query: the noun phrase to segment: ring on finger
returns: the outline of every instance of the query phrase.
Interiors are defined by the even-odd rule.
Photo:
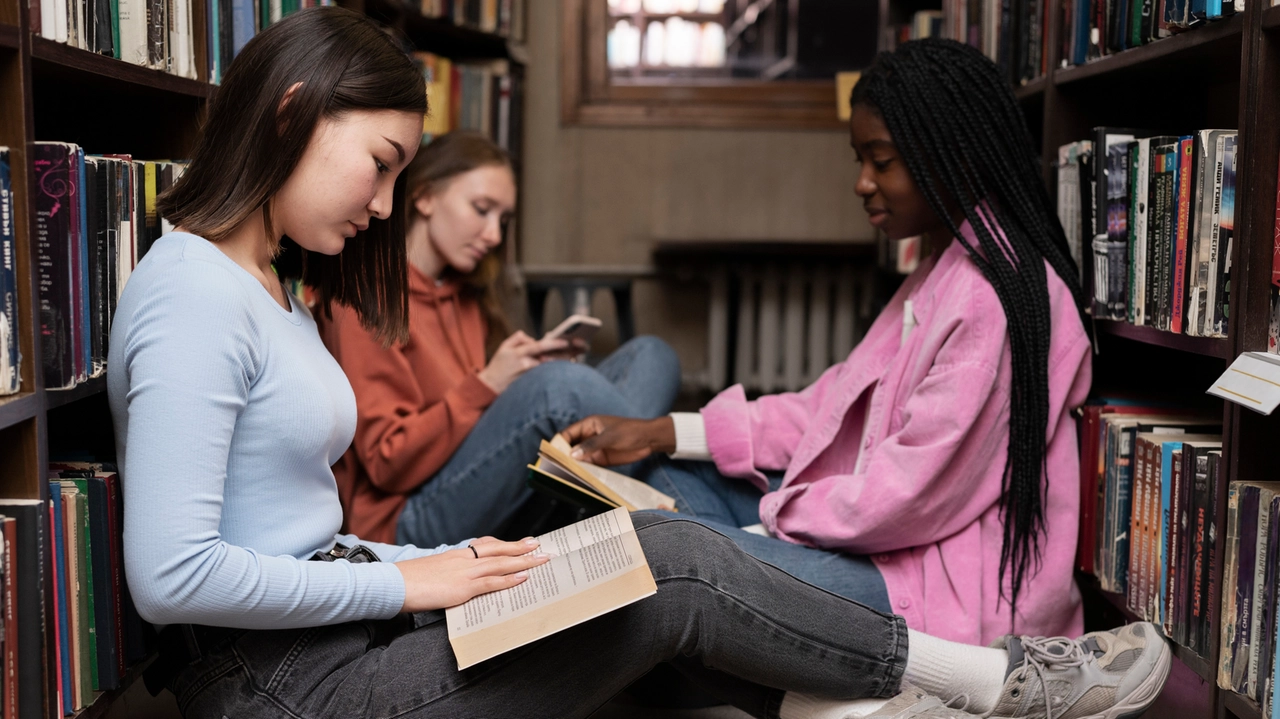
[[[478,551],[473,545],[469,544],[468,543],[467,548],[471,550],[476,559],[479,559],[479,556]]]

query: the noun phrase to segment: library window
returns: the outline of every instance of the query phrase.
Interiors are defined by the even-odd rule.
[[[596,125],[837,128],[835,77],[838,72],[861,69],[871,62],[876,48],[880,12],[877,0],[562,0],[562,68],[565,90],[561,117],[566,124]]]

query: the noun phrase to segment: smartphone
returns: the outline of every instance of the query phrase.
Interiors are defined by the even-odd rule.
[[[602,320],[590,316],[575,314],[567,318],[556,327],[546,334],[543,339],[579,339],[587,341],[602,327]]]

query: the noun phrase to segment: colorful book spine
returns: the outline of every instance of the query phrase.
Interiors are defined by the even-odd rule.
[[[16,244],[13,215],[13,201],[8,148],[0,146],[0,354],[0,395],[16,393],[20,388],[20,374],[19,325],[17,295]]]
[[[1179,145],[1180,151],[1178,169],[1179,176],[1176,233],[1173,260],[1172,293],[1170,331],[1182,334],[1183,328],[1187,259],[1187,251],[1190,223],[1194,171],[1194,139],[1188,136],[1181,139]]]

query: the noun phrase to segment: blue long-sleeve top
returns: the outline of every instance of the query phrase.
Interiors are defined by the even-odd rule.
[[[133,272],[118,303],[110,335],[108,389],[124,495],[124,552],[126,576],[140,615],[157,624],[188,623],[257,629],[300,627],[395,616],[406,597],[403,577],[392,562],[442,551],[363,542],[354,536],[338,534],[343,515],[331,466],[351,443],[356,423],[355,397],[341,368],[327,352],[307,309],[290,296],[291,310],[284,309],[257,280],[209,242],[192,234],[172,233],[159,239]],[[370,546],[385,562],[364,564],[305,561],[317,551],[327,551],[337,542]]]

